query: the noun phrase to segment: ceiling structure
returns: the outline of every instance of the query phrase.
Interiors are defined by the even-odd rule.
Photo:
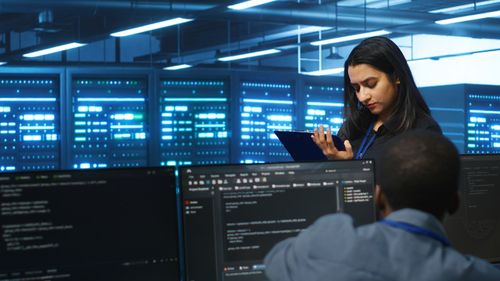
[[[272,55],[231,62],[232,67],[248,65],[297,68],[297,63],[282,63],[291,58],[303,60],[305,66],[318,55],[322,58],[343,60],[336,52],[336,48],[357,42],[351,41],[321,46],[312,46],[311,42],[383,29],[389,32],[391,37],[415,34],[453,35],[480,38],[500,39],[500,21],[498,17],[447,25],[439,25],[434,21],[459,16],[500,10],[500,1],[472,1],[452,0],[448,1],[398,0],[280,0],[244,10],[231,10],[226,6],[244,1],[201,0],[175,1],[59,0],[0,0],[0,60],[12,65],[32,64],[33,59],[22,57],[25,53],[72,42],[88,43],[112,41],[115,58],[112,63],[148,64],[158,66],[185,63],[207,68],[226,67],[228,63],[217,61],[219,57],[253,51],[275,48],[281,51]],[[109,36],[114,32],[179,17],[193,19],[189,22],[144,33],[156,42],[159,47],[149,47],[144,52],[135,54],[130,61],[124,61],[119,55],[126,51],[122,48],[135,48],[122,43],[122,38]],[[59,59],[35,63],[68,64],[66,54],[62,54]],[[138,40],[142,44],[152,44],[147,40]],[[442,9],[460,6],[449,11]]]

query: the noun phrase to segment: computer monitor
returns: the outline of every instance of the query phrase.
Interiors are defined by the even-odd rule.
[[[185,240],[186,281],[234,281],[265,280],[263,258],[276,243],[288,237],[296,235],[322,215],[338,212],[344,212],[352,215],[357,225],[375,222],[375,210],[373,198],[374,182],[374,162],[370,160],[349,161],[304,162],[243,165],[192,166],[180,168],[184,242]]]
[[[453,246],[464,254],[474,255],[495,263],[500,261],[500,155],[461,155],[461,169],[459,190],[461,199],[461,204],[457,213],[445,219],[445,229]]]
[[[0,174],[0,280],[70,280],[74,281],[93,280],[105,281],[110,280],[130,280],[153,281],[179,280],[178,241],[178,227],[174,170],[170,168],[133,168],[131,169],[111,169],[56,171]]]

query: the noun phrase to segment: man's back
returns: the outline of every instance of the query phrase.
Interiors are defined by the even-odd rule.
[[[351,217],[344,215],[329,215],[320,219],[312,226],[301,233],[298,237],[283,241],[272,250],[266,258],[266,274],[274,281],[292,281],[305,280],[309,281],[340,280],[438,280],[442,281],[453,280],[500,280],[500,270],[486,262],[476,258],[464,256],[452,248],[429,236],[410,232],[381,223],[376,223],[359,227],[353,227]],[[402,209],[391,214],[387,219],[404,223],[408,223],[441,236],[445,236],[442,226],[435,217],[427,213],[412,209]]]

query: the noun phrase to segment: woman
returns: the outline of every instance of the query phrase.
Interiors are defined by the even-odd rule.
[[[314,130],[313,140],[322,150],[324,155],[331,159],[351,159],[376,158],[384,143],[392,137],[405,131],[415,129],[423,129],[441,133],[441,129],[435,120],[431,117],[429,109],[417,88],[406,60],[401,51],[395,43],[386,37],[373,37],[363,41],[352,50],[344,65],[344,114],[345,120],[337,135],[344,140],[346,151],[338,151],[333,144],[329,127],[325,136],[323,126]]]

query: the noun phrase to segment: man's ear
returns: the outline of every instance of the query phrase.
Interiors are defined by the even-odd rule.
[[[455,213],[456,213],[459,208],[460,204],[460,195],[458,191],[454,193],[454,194],[450,199],[448,210],[448,214],[451,215]]]
[[[379,212],[381,217],[385,217],[389,215],[392,211],[392,209],[388,202],[386,197],[379,184],[378,186],[378,183],[375,187],[374,198],[375,204]]]
[[[382,192],[379,184],[376,184],[375,188],[374,197],[374,201],[377,208],[381,211],[382,211],[386,208],[385,203],[382,197]]]

